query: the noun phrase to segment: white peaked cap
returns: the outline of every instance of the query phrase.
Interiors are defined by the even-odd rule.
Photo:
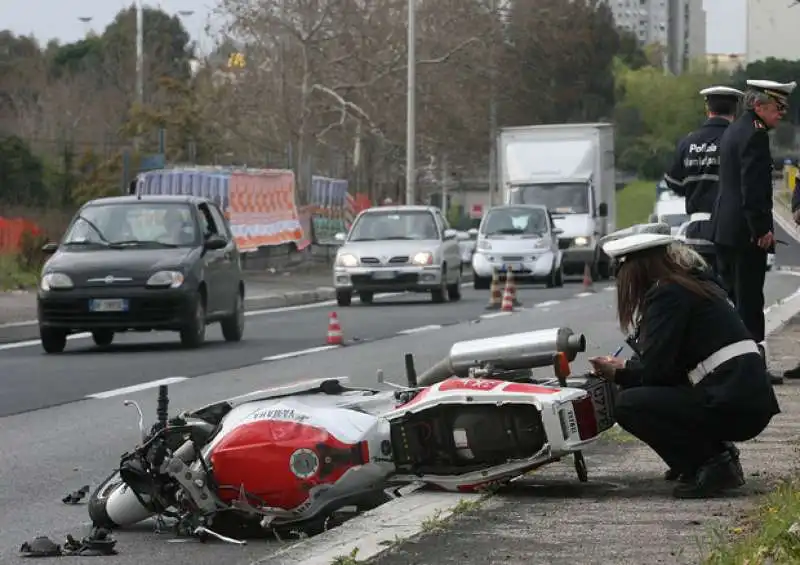
[[[663,222],[657,222],[653,223],[637,224],[614,232],[601,238],[599,242],[601,246],[608,242],[625,238],[632,235],[641,234],[652,234],[671,235],[671,229],[669,225]]]
[[[670,235],[657,233],[640,233],[612,240],[602,245],[603,250],[608,256],[621,262],[630,254],[668,245],[676,241],[674,237]]]
[[[725,86],[711,86],[700,91],[700,94],[704,96],[720,96],[741,97],[745,94],[743,92],[737,89],[731,87]]]
[[[754,89],[765,93],[772,97],[780,100],[786,102],[798,84],[794,81],[787,83],[780,83],[768,80],[747,80],[747,85]]]

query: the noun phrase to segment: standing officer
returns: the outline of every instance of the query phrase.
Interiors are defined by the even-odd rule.
[[[686,213],[690,215],[692,223],[688,226],[686,236],[689,239],[711,240],[711,215],[717,195],[719,183],[719,144],[723,134],[736,116],[739,104],[744,94],[739,90],[725,86],[713,86],[699,92],[705,99],[707,119],[701,127],[686,136],[678,143],[677,152],[673,164],[664,178],[668,187],[677,194],[685,198]]]
[[[747,80],[746,109],[726,130],[720,142],[720,187],[711,218],[712,240],[715,244],[719,271],[727,286],[731,297],[745,325],[762,350],[765,338],[764,301],[763,287],[766,274],[767,253],[774,250],[775,243],[772,210],[772,159],[770,149],[768,131],[778,125],[788,109],[788,98],[796,86],[796,82],[784,84],[765,80]],[[770,375],[774,383],[782,382],[782,378]]]

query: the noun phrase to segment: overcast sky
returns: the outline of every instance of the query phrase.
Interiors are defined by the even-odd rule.
[[[110,22],[119,10],[131,4],[131,0],[0,0],[0,28],[7,28],[18,34],[33,34],[43,43],[52,38],[56,38],[63,42],[70,42],[82,37],[89,26],[100,32]],[[739,53],[745,50],[745,0],[704,0],[707,16],[707,52],[718,53]],[[170,0],[152,1],[145,0],[145,4],[159,7],[170,14],[191,9],[195,14],[184,18],[184,25],[195,40],[204,33],[204,28],[214,5],[214,0]],[[90,24],[81,23],[79,17],[92,17]],[[201,40],[203,47],[209,46],[210,40]]]

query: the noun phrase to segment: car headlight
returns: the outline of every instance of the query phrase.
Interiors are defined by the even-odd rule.
[[[185,280],[183,274],[178,271],[165,271],[167,270],[154,273],[147,281],[145,286],[154,287],[162,287],[177,288],[181,286]]]
[[[546,241],[542,240],[538,240],[534,242],[534,248],[537,249],[542,249],[548,247],[548,243]]]
[[[429,265],[433,263],[433,254],[429,252],[422,252],[415,254],[412,258],[411,263],[415,265]]]
[[[483,250],[491,250],[491,245],[489,241],[485,240],[481,240],[477,242],[477,248]]]
[[[341,254],[337,256],[336,263],[338,266],[347,267],[353,267],[357,266],[359,262],[357,256],[350,254]]]
[[[40,282],[40,287],[43,291],[71,289],[75,286],[72,280],[68,275],[61,273],[47,273],[42,278]]]
[[[574,237],[573,244],[576,246],[580,247],[587,246],[589,243],[589,239],[586,237],[580,236],[575,238]]]

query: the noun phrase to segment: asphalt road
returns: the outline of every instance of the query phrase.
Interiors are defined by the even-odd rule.
[[[249,317],[248,340],[234,346],[212,344],[193,353],[177,349],[171,337],[148,344],[155,336],[138,336],[107,352],[95,352],[86,343],[72,342],[66,356],[44,356],[37,347],[0,350],[0,381],[3,385],[3,409],[7,416],[0,418],[0,445],[3,451],[0,479],[0,563],[20,562],[15,553],[22,542],[43,533],[61,542],[67,533],[85,535],[89,521],[85,506],[66,506],[59,499],[86,483],[94,486],[112,470],[120,454],[134,445],[138,439],[135,411],[121,407],[124,397],[142,401],[150,421],[155,417],[155,389],[142,390],[129,395],[79,400],[88,394],[175,375],[194,377],[171,387],[172,412],[258,389],[320,376],[349,375],[355,384],[372,384],[378,369],[383,369],[388,380],[403,382],[403,352],[415,352],[420,370],[440,359],[455,341],[565,325],[587,334],[588,352],[575,363],[575,372],[588,368],[584,357],[613,351],[622,340],[614,319],[614,293],[598,287],[595,293],[583,294],[580,284],[569,284],[562,289],[523,289],[519,295],[527,308],[513,315],[481,319],[488,294],[465,289],[463,301],[433,306],[406,296],[390,303],[339,310],[346,337],[367,336],[374,341],[270,362],[261,362],[262,357],[322,345],[329,305],[268,313]],[[215,564],[224,559],[231,565],[243,565],[282,549],[278,542],[254,542],[242,547],[219,544],[172,543],[168,534],[156,535],[148,524],[134,531],[116,533],[120,555],[112,559],[118,565],[136,565],[140,563]],[[767,296],[770,303],[794,293],[800,282],[797,277],[783,272],[768,275]],[[70,564],[98,563],[100,558],[69,558]],[[396,335],[403,330],[444,325],[405,335]]]

